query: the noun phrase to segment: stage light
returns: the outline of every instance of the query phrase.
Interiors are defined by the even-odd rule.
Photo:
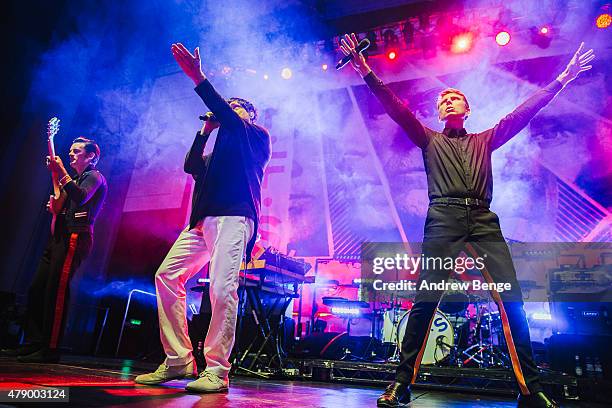
[[[263,76],[264,80],[268,80],[269,79],[269,75],[268,74],[264,74]]]
[[[328,64],[322,64],[322,69],[323,71],[327,71],[328,67]]]
[[[384,47],[387,59],[391,61],[396,59],[398,54],[397,50],[399,45],[399,41],[398,37],[392,29],[388,29],[383,32]]]
[[[462,33],[457,35],[453,37],[451,45],[451,52],[459,54],[460,53],[464,53],[470,51],[472,47],[473,43],[473,34],[468,32],[469,33]]]
[[[291,69],[286,67],[281,70],[281,77],[286,80],[290,79],[292,77],[292,73]]]
[[[608,13],[601,13],[596,19],[596,24],[597,28],[602,29],[609,28],[612,23],[612,16]]]
[[[498,32],[495,38],[496,43],[500,46],[505,46],[510,42],[511,38],[509,32],[505,31],[502,31]]]
[[[333,315],[342,315],[355,316],[359,316],[361,313],[359,308],[343,307],[332,307],[331,310]]]
[[[543,26],[539,28],[534,26],[530,28],[531,34],[531,42],[541,48],[545,49],[549,47],[552,40],[552,29],[547,26]]]
[[[545,321],[550,321],[552,320],[552,316],[550,313],[542,312],[535,312],[530,315],[530,316],[532,320]]]

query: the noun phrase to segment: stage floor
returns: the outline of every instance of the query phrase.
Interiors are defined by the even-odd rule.
[[[180,407],[230,407],[234,408],[281,407],[344,407],[376,407],[376,400],[382,391],[382,387],[374,387],[299,381],[284,381],[237,377],[232,378],[230,392],[223,394],[189,394],[183,389],[188,380],[172,381],[162,386],[144,386],[134,384],[133,380],[136,375],[156,369],[156,365],[129,360],[84,358],[65,356],[59,364],[22,364],[8,358],[0,358],[0,389],[33,389],[48,386],[69,387],[69,403],[52,406],[79,406]],[[427,407],[488,407],[515,407],[516,403],[511,397],[422,390],[413,391],[414,400],[409,406],[414,408]],[[561,405],[565,407],[598,407],[592,403],[569,402]],[[16,406],[5,401],[0,406]]]

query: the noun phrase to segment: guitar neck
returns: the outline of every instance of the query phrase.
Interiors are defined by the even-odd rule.
[[[55,157],[55,150],[54,143],[52,139],[48,139],[48,153],[51,158]]]
[[[48,153],[52,161],[55,157],[54,136],[58,133],[60,120],[56,117],[52,117],[49,121],[47,125],[47,131]],[[52,174],[53,190],[55,199],[59,199],[61,191],[60,190],[59,181],[56,176]],[[52,230],[53,232],[53,225]]]
[[[52,176],[53,190],[54,196],[56,199],[60,197],[61,192],[59,184],[59,182],[56,177]],[[55,156],[55,152],[54,143],[53,141],[50,137],[48,140],[48,154],[52,160]]]

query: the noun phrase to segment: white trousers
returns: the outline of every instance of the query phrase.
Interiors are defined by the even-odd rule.
[[[253,234],[254,224],[250,218],[241,216],[206,217],[190,230],[188,226],[183,230],[158,269],[155,276],[161,342],[166,354],[165,364],[170,366],[185,365],[194,360],[192,346],[188,333],[186,314],[186,296],[185,283],[209,261],[210,295],[212,314],[209,328],[204,344],[204,353],[207,366],[206,370],[211,371],[222,378],[227,378],[231,366],[229,358],[234,344],[238,303],[239,272],[246,245]]]

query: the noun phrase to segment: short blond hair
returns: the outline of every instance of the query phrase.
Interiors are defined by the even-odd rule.
[[[465,101],[466,107],[468,110],[470,109],[469,104],[466,97],[464,93],[463,94],[460,90],[453,88],[447,88],[440,93],[437,99],[437,103],[436,106],[439,107],[443,97],[448,94],[453,93],[457,94],[463,97],[464,101]]]

